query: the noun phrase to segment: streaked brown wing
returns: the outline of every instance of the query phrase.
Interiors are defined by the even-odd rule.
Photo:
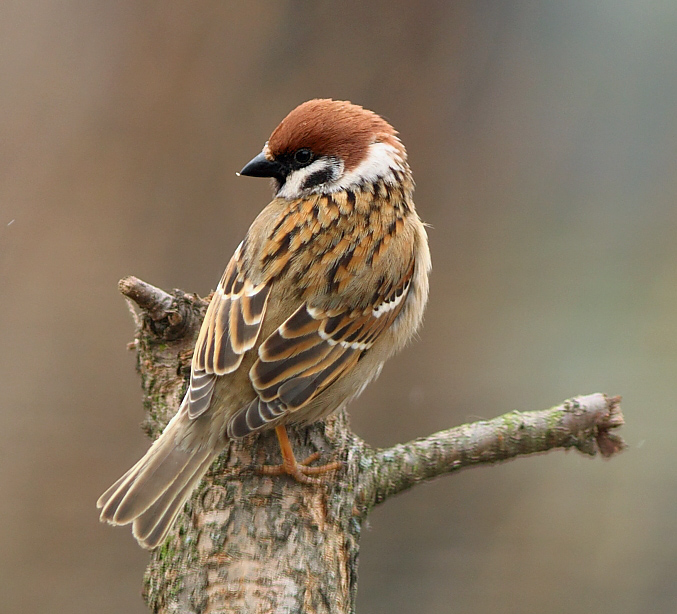
[[[239,367],[245,352],[253,348],[258,337],[265,312],[270,289],[268,284],[253,285],[244,275],[241,265],[242,244],[235,252],[213,296],[201,327],[193,356],[190,384],[186,398],[189,405],[189,416],[194,419],[205,412],[209,407],[216,378],[234,371]]]
[[[285,413],[297,411],[353,368],[363,354],[371,348],[383,331],[390,327],[401,311],[409,290],[414,267],[413,260],[405,276],[395,284],[377,289],[372,305],[362,310],[326,311],[303,304],[272,334],[258,347],[259,358],[250,369],[250,378],[259,397],[235,415],[228,428],[230,436],[240,437],[259,429]]]

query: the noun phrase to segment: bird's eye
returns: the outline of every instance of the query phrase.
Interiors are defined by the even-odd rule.
[[[310,149],[305,148],[301,148],[294,153],[294,161],[301,165],[305,165],[309,163],[312,159],[313,155]]]

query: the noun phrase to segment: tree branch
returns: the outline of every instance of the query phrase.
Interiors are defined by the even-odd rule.
[[[279,450],[273,433],[232,441],[212,467],[178,519],[165,544],[153,551],[146,574],[144,595],[152,612],[185,614],[203,612],[249,613],[254,612],[341,614],[354,612],[357,583],[357,564],[361,527],[373,506],[419,482],[475,465],[496,463],[522,455],[573,447],[587,454],[615,455],[625,444],[613,431],[623,424],[619,398],[596,394],[573,399],[547,411],[512,412],[491,420],[465,425],[384,450],[371,448],[350,430],[345,411],[304,428],[289,429],[296,455],[303,458],[316,451],[344,461],[341,469],[320,487],[303,485],[285,477],[260,476],[255,467],[279,462]],[[120,281],[120,291],[139,308],[134,310],[137,327],[135,343],[146,411],[145,429],[151,437],[157,436],[177,409],[187,386],[193,347],[208,301],[178,290],[170,294],[131,276]]]
[[[626,446],[621,438],[611,431],[625,424],[620,408],[620,397],[608,397],[600,393],[574,398],[548,410],[525,412],[514,411],[491,420],[467,424],[386,449],[375,451],[370,464],[361,477],[359,497],[367,507],[382,503],[390,497],[423,481],[479,464],[492,464],[531,454],[540,453],[558,448],[575,448],[581,452],[593,456],[598,453],[607,458],[621,451]]]

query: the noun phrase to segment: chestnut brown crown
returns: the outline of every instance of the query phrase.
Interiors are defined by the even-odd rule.
[[[377,114],[358,105],[345,101],[337,101],[330,99],[314,99],[301,104],[289,113],[273,132],[268,142],[268,150],[273,157],[292,153],[302,148],[308,148],[316,154],[333,156],[342,160],[347,171],[353,170],[366,157],[369,146],[373,143],[380,142],[387,143],[399,150],[402,156],[405,155],[403,146],[397,138],[395,129],[385,120]]]

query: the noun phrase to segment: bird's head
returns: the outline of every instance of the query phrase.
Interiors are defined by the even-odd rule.
[[[349,102],[326,99],[314,99],[299,105],[287,115],[273,132],[262,151],[241,170],[240,175],[274,178],[276,197],[294,199],[317,193],[327,193],[358,188],[377,181],[396,182],[398,172],[408,172],[406,151],[392,126],[377,114]]]

